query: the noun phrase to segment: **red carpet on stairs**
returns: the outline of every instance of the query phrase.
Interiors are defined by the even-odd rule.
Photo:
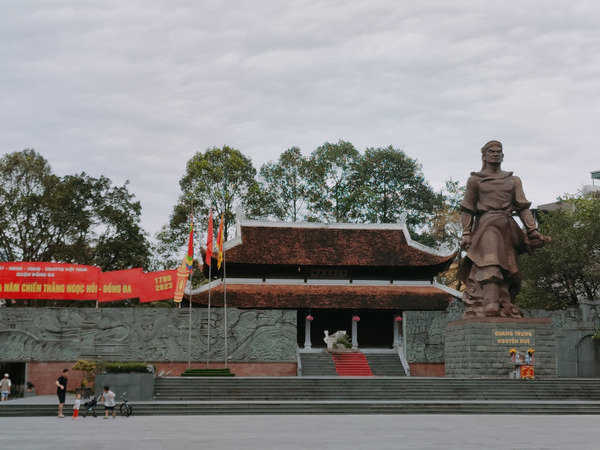
[[[365,355],[359,352],[354,352],[350,353],[336,353],[332,354],[338,376],[372,376],[372,373],[367,361]]]

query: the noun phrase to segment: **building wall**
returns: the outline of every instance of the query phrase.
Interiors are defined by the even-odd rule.
[[[445,364],[426,364],[412,363],[408,365],[410,366],[411,376],[420,377],[445,377]]]
[[[66,368],[70,370],[68,381],[68,391],[72,391],[80,385],[83,374],[79,371],[71,370],[76,361],[66,362],[30,362],[26,364],[25,380],[32,382],[35,386],[36,395],[48,395],[56,393],[55,381],[62,375],[62,371]],[[297,370],[297,363],[229,363],[227,368],[238,377],[257,377],[296,376]],[[157,367],[156,375],[167,376],[180,376],[188,367],[188,363],[180,362],[149,362]],[[190,367],[203,369],[207,367],[205,362],[193,362]],[[225,363],[210,363],[209,368],[223,368]],[[88,387],[94,387],[94,381],[88,383]]]
[[[62,376],[63,369],[69,369],[69,374],[67,384],[68,391],[72,391],[80,385],[83,374],[81,371],[72,370],[73,362],[30,362],[26,364],[26,380],[32,382],[35,387],[36,395],[44,395],[55,394],[57,389],[55,383],[60,376]]]

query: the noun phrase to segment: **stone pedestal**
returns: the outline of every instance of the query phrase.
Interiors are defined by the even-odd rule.
[[[445,339],[445,377],[459,377],[463,378],[484,377],[509,378],[509,374],[514,368],[509,351],[512,347],[523,355],[531,348],[535,350],[535,362],[534,366],[536,378],[552,378],[557,376],[556,359],[556,347],[555,328],[551,318],[526,318],[522,319],[504,318],[478,318],[448,323],[446,328]]]
[[[95,376],[95,394],[96,398],[103,393],[103,386],[107,384],[116,395],[116,401],[118,405],[120,401],[120,397],[124,392],[128,392],[128,400],[133,401],[147,401],[152,400],[154,388],[154,373],[102,373]]]

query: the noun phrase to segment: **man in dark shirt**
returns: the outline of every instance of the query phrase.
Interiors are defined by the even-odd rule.
[[[58,417],[60,418],[64,418],[63,412],[63,408],[65,401],[66,396],[67,380],[69,373],[69,369],[64,369],[62,376],[58,378],[55,384],[57,387],[57,395],[59,400]]]

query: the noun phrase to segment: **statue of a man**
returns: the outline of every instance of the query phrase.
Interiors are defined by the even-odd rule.
[[[540,234],[523,191],[521,180],[510,172],[502,171],[503,151],[501,142],[491,140],[481,149],[483,164],[482,171],[472,172],[467,182],[465,196],[460,204],[463,233],[460,245],[467,253],[459,272],[459,277],[466,287],[463,298],[466,308],[463,318],[484,317],[522,317],[522,312],[513,304],[521,286],[521,275],[517,262],[518,254],[530,251],[532,248],[541,246],[552,239]],[[524,232],[513,218],[513,212],[517,212],[525,228]]]

